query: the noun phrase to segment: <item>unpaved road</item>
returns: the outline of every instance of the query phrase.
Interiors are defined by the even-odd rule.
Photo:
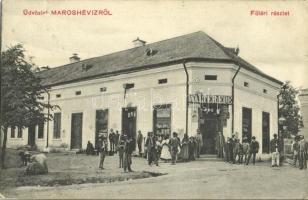
[[[73,199],[88,198],[140,198],[144,199],[157,198],[226,198],[246,199],[251,198],[282,199],[280,198],[295,199],[299,199],[308,198],[308,170],[302,171],[292,167],[287,164],[280,168],[273,168],[269,167],[269,163],[258,163],[254,166],[234,165],[217,161],[205,161],[201,160],[188,163],[179,163],[173,166],[168,163],[162,163],[159,167],[147,166],[145,160],[138,158],[134,158],[134,170],[144,170],[165,173],[169,173],[166,175],[139,180],[133,180],[121,182],[102,184],[89,184],[53,187],[51,188],[25,187],[12,191],[5,197],[22,198],[58,198],[69,198]]]

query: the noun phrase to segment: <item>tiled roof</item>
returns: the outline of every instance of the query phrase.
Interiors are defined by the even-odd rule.
[[[223,46],[203,32],[197,32],[177,37],[149,44],[139,47],[129,49],[98,57],[88,59],[38,72],[37,74],[42,80],[42,84],[46,86],[60,85],[62,84],[100,77],[109,76],[121,73],[127,73],[138,70],[164,66],[173,63],[179,63],[185,61],[197,61],[226,62],[235,63],[241,65],[246,69],[254,72],[277,83],[281,83],[281,82],[265,74],[233,53],[230,49]]]

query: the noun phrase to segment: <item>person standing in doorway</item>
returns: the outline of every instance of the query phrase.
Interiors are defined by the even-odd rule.
[[[256,140],[256,137],[254,136],[253,135],[252,140],[249,147],[249,154],[246,164],[247,165],[249,164],[251,157],[252,155],[253,157],[253,165],[255,165],[256,154],[258,153],[259,149],[259,144]]]
[[[140,130],[138,132],[137,138],[137,142],[139,154],[140,158],[142,155],[142,148],[143,136]]]
[[[300,136],[299,147],[299,169],[307,169],[307,165],[308,149],[308,144],[305,140],[303,135]]]
[[[201,150],[203,146],[203,139],[201,134],[200,129],[197,129],[196,142],[197,140],[197,158],[200,158]]]
[[[270,147],[271,155],[272,159],[271,164],[272,167],[279,167],[280,154],[279,156],[280,148],[279,141],[277,137],[277,134],[274,134],[274,138],[270,141]]]
[[[175,165],[177,160],[177,155],[179,151],[178,149],[179,149],[181,145],[180,143],[180,139],[178,138],[178,134],[175,132],[173,132],[173,136],[170,140],[170,144],[171,154],[172,163],[170,164]]]

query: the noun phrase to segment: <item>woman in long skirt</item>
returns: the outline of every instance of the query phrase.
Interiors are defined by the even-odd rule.
[[[171,156],[169,142],[169,135],[166,135],[164,141],[163,139],[162,144],[161,159],[164,160],[166,163],[169,160],[171,160]]]
[[[189,139],[187,134],[184,134],[184,138],[182,139],[182,143],[181,154],[180,152],[181,157],[183,160],[183,161],[187,162],[189,159]]]

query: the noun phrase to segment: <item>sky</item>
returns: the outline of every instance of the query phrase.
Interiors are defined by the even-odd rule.
[[[73,53],[77,53],[83,59],[99,56],[134,47],[132,41],[138,37],[150,43],[198,31],[203,31],[225,46],[230,47],[240,47],[240,56],[269,75],[281,81],[290,80],[295,87],[308,88],[308,28],[307,24],[308,18],[308,1],[204,1],[198,0],[192,1],[184,0],[180,1],[174,0],[161,1],[157,0],[140,1],[134,0],[126,1],[94,0],[90,1],[82,0],[3,0],[2,51],[18,42],[24,45],[27,55],[32,57],[35,65],[54,67],[69,63],[69,58]],[[62,9],[109,10],[112,15],[91,16],[59,16],[51,15],[51,10],[64,10]],[[24,15],[26,11],[48,11],[46,15]],[[271,16],[274,11],[283,11],[288,12],[290,16]],[[259,16],[251,15],[251,11],[267,11],[268,16]]]

